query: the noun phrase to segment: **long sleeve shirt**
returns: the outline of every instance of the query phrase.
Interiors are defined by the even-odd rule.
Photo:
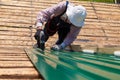
[[[66,1],[62,1],[64,2],[61,2],[58,4],[44,10],[40,11],[37,17],[37,26],[41,26],[43,23],[48,21],[48,20],[51,16],[52,15],[54,14],[55,16],[59,15],[64,12],[64,11],[66,7]],[[62,47],[64,48],[72,43],[76,38],[80,31],[81,27],[77,27],[73,25],[71,25],[70,30],[70,32],[69,32],[64,40],[61,44]]]

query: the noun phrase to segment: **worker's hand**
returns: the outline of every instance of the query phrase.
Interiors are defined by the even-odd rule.
[[[51,48],[51,50],[58,51],[63,49],[61,45],[53,45]]]
[[[37,30],[42,30],[43,26],[43,24],[39,22],[36,21],[35,24]]]

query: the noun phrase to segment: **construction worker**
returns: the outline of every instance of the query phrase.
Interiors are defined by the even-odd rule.
[[[36,25],[37,29],[37,31],[35,35],[35,38],[37,41],[38,48],[41,48],[43,51],[45,47],[45,42],[48,40],[49,36],[53,36],[57,31],[58,35],[58,39],[56,43],[50,48],[53,50],[61,50],[70,45],[76,38],[84,24],[85,19],[87,14],[86,11],[85,7],[81,6],[82,5],[76,6],[73,4],[67,1],[65,1],[58,3],[58,4],[44,10],[40,11],[37,17]],[[44,25],[44,30],[43,28]]]

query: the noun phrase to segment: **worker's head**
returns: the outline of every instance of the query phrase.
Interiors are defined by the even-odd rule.
[[[68,7],[66,13],[70,22],[74,25],[78,27],[82,27],[84,25],[84,21],[86,17],[87,13],[86,14],[86,9],[82,6],[76,6],[68,5]]]

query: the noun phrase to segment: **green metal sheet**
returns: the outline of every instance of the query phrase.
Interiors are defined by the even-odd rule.
[[[30,59],[38,71],[43,77],[46,80],[116,80],[120,79],[120,58],[112,55],[94,54],[87,54],[82,52],[78,52],[60,51],[54,51],[46,50],[43,52],[39,49],[25,49]]]

